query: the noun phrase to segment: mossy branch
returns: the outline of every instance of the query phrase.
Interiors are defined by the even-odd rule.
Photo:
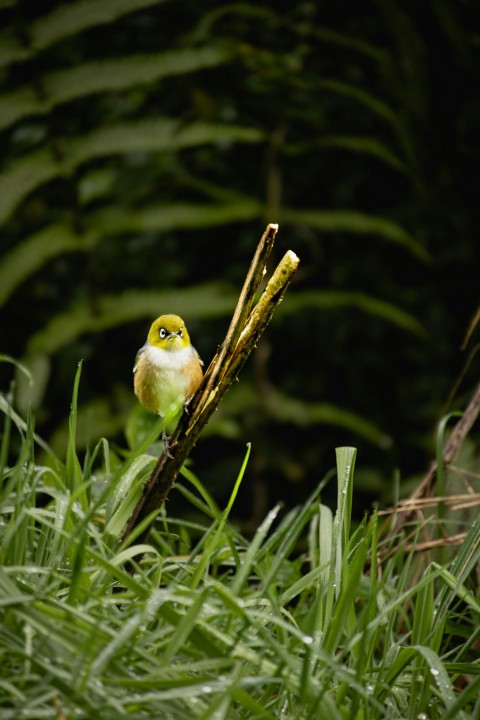
[[[122,544],[135,538],[139,542],[146,541],[154,520],[174,484],[182,466],[195,444],[202,430],[232,384],[264,331],[298,267],[299,260],[293,251],[287,251],[268,282],[256,305],[253,300],[266,271],[266,264],[270,255],[278,228],[277,224],[269,224],[259,243],[246,278],[226,337],[209,366],[198,390],[181,419],[170,440],[169,447],[170,457],[163,451],[127,524],[122,539]]]

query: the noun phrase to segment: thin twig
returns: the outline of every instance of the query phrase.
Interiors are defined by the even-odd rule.
[[[474,493],[445,496],[434,496],[426,498],[400,500],[397,505],[383,510],[378,510],[378,515],[391,515],[395,513],[404,513],[408,512],[419,511],[433,507],[437,507],[439,502],[443,502],[447,505],[453,505],[452,509],[458,509],[468,507],[472,507],[480,504],[480,494]],[[457,506],[461,502],[462,504]]]
[[[418,552],[424,552],[432,549],[454,545],[461,545],[465,540],[467,533],[458,533],[460,534],[453,535],[443,538],[415,543],[409,543],[404,546],[404,550],[406,553],[411,551]]]
[[[442,455],[442,462],[445,467],[449,466],[462,446],[465,439],[480,414],[480,384],[461,417],[454,427],[449,438],[445,444]],[[438,467],[437,461],[433,461],[422,481],[411,495],[408,500],[403,502],[411,503],[411,507],[408,511],[399,513],[392,524],[387,537],[392,538],[411,520],[416,511],[415,503],[419,500],[427,496],[433,486]]]

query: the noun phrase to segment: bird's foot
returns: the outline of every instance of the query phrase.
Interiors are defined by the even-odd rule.
[[[166,429],[163,429],[162,434],[162,439],[164,447],[164,452],[168,458],[173,458],[173,456],[170,451],[170,436],[168,436],[165,430]]]
[[[190,414],[189,409],[189,405],[194,396],[192,395],[185,400],[183,407],[183,411],[188,415]]]

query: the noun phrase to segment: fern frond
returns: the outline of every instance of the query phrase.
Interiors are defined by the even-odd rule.
[[[220,143],[258,143],[263,141],[265,136],[261,130],[255,128],[224,124],[194,123],[185,127],[175,120],[164,119],[142,121],[101,128],[85,136],[68,139],[61,143],[62,153],[62,160],[57,162],[47,150],[40,150],[19,159],[0,175],[0,223],[4,222],[19,204],[32,190],[56,177],[65,176],[79,165],[96,158],[139,151],[151,152],[180,150],[201,145]]]
[[[0,96],[0,130],[4,130],[23,118],[32,115],[42,115],[48,113],[51,108],[50,103],[40,99],[33,89],[27,88],[23,88],[13,93]]]
[[[326,291],[304,291],[290,294],[289,303],[283,305],[279,308],[278,315],[289,314],[295,314],[307,308],[315,308],[330,310],[334,308],[351,307],[388,322],[414,335],[426,339],[427,333],[423,325],[413,316],[400,307],[382,299],[358,292]]]
[[[0,267],[0,306],[4,304],[19,285],[51,259],[61,254],[73,252],[88,252],[98,238],[99,233],[94,230],[82,235],[77,235],[65,225],[50,226],[21,242],[8,254],[3,257]]]
[[[406,164],[384,143],[373,137],[367,137],[339,135],[332,135],[321,138],[317,144],[320,147],[329,147],[343,149],[372,156],[384,162],[395,169],[405,174],[408,174],[408,169]]]
[[[116,206],[95,212],[83,218],[89,231],[78,233],[66,225],[52,225],[47,227],[22,241],[3,257],[0,267],[0,306],[5,304],[18,287],[54,257],[73,252],[89,252],[98,241],[107,236],[123,233],[180,229],[194,229],[220,226],[238,222],[245,222],[262,216],[264,205],[254,200],[244,199],[235,203],[214,205],[188,204],[163,205],[128,211]]]
[[[392,441],[381,428],[374,423],[359,415],[334,404],[313,402],[300,399],[271,386],[265,394],[259,395],[258,390],[248,379],[243,379],[241,389],[233,386],[223,402],[222,413],[223,419],[235,416],[244,416],[251,411],[258,411],[261,407],[268,412],[268,416],[273,422],[282,423],[291,423],[299,427],[308,427],[312,425],[331,425],[352,431],[372,443],[381,447],[387,447]]]
[[[145,290],[130,290],[117,295],[104,295],[95,299],[95,306],[84,299],[67,310],[52,317],[48,324],[33,335],[27,346],[27,354],[46,353],[50,355],[84,333],[90,332],[94,333],[143,318],[150,318],[167,308],[175,308],[175,312],[192,319],[208,317],[221,317],[230,313],[236,302],[236,291],[223,283],[212,282],[183,289],[174,289],[162,291]]]
[[[262,399],[271,417],[279,422],[291,422],[301,427],[307,427],[313,424],[326,424],[339,427],[354,432],[376,445],[383,447],[390,445],[391,440],[379,426],[354,412],[329,403],[322,403],[308,402],[286,394],[277,390],[272,390]]]
[[[47,75],[42,80],[42,98],[33,88],[23,89],[8,95],[0,96],[0,129],[4,129],[26,116],[46,114],[58,105],[86,96],[107,92],[113,92],[136,86],[153,82],[166,77],[185,74],[216,66],[228,61],[232,55],[227,50],[210,46],[210,47],[183,49],[166,53],[157,53],[149,55],[141,55],[87,63]]]
[[[236,222],[247,221],[260,217],[264,209],[262,203],[251,199],[244,199],[234,203],[224,203],[215,205],[203,204],[180,204],[158,205],[137,210],[127,211],[114,207],[94,213],[92,217],[92,223],[104,233],[139,232],[156,230],[161,231],[176,229],[193,229],[225,225]]]
[[[30,53],[28,49],[20,43],[10,29],[0,33],[0,68],[8,67],[10,64],[28,59]]]
[[[0,175],[0,225],[7,220],[24,197],[37,187],[53,179],[66,173],[66,168],[54,159],[48,150],[39,150],[15,161],[5,170]]]
[[[93,27],[111,23],[123,16],[147,7],[165,2],[165,0],[101,0],[80,0],[77,2],[67,3],[55,9],[50,13],[33,22],[28,28],[29,45],[22,43],[8,28],[0,37],[0,67],[16,62],[31,58],[39,51],[48,47],[59,41]]]
[[[265,134],[256,128],[223,124],[213,124],[197,122],[183,127],[179,121],[163,118],[156,120],[148,120],[101,128],[88,135],[70,142],[68,146],[69,161],[75,166],[94,158],[139,151],[148,152],[170,150],[178,150],[201,145],[228,142],[258,143],[264,140]]]
[[[404,247],[420,260],[424,262],[430,261],[430,256],[424,247],[409,233],[402,226],[387,218],[351,210],[306,210],[284,209],[280,215],[282,222],[297,224],[303,224],[325,232],[344,232],[361,235],[369,235],[378,236]]]
[[[356,37],[348,34],[335,31],[327,27],[315,27],[311,29],[312,36],[317,38],[323,42],[357,52],[360,54],[379,62],[383,65],[389,64],[391,61],[390,53],[386,49],[365,40],[360,37]]]

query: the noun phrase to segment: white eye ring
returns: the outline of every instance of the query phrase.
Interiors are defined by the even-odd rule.
[[[160,338],[163,339],[165,338],[167,334],[165,328],[161,328],[159,332]]]
[[[178,333],[179,337],[181,337],[182,339],[183,335],[183,329],[181,326]]]

